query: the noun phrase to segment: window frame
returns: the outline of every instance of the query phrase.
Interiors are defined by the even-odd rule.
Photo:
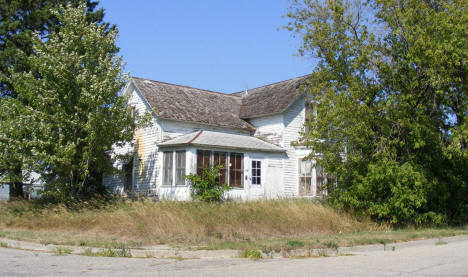
[[[262,184],[262,161],[258,159],[252,159],[251,162],[251,183],[252,185],[261,186]],[[257,180],[258,182],[258,183],[256,182]]]
[[[226,159],[225,164],[225,169],[221,170],[225,172],[225,176],[226,184],[232,189],[244,189],[245,185],[244,178],[245,178],[244,169],[244,157],[245,157],[244,153],[216,150],[196,149],[196,155],[197,155],[196,159],[197,165],[196,163],[197,174],[201,175],[200,174],[200,170],[204,167],[199,167],[199,161],[201,161],[205,164],[206,159],[205,154],[209,152],[210,167],[214,166],[216,161],[215,160],[215,154],[224,154]],[[241,164],[240,169],[235,169],[240,175],[240,186],[232,186],[231,183],[232,179],[231,175],[233,158],[232,160],[233,154],[235,156],[239,155],[241,158],[240,162]],[[199,158],[199,154],[203,154],[203,158]]]
[[[244,188],[244,153],[230,152],[229,155],[229,182],[228,186],[231,188],[235,188],[242,189]],[[231,184],[232,175],[237,175],[238,172],[240,175],[240,184],[239,184],[235,186]],[[240,168],[241,169],[237,168],[237,164],[235,159],[232,159],[232,156],[239,156],[240,158]],[[235,170],[232,166],[236,166]]]
[[[173,169],[175,173],[174,182],[174,186],[186,186],[187,183],[185,178],[184,177],[186,174],[186,170],[187,166],[186,162],[187,152],[186,150],[176,150],[178,151],[174,151],[175,158],[174,160],[175,164],[174,169]],[[182,154],[183,158],[181,159],[180,160],[183,165],[184,166],[179,168],[179,155],[180,155]],[[180,175],[179,176],[179,171],[180,171],[184,174]],[[182,178],[182,180],[178,180],[180,179],[178,178]],[[181,182],[180,184],[179,181]]]
[[[161,186],[170,187],[172,187],[174,183],[174,151],[164,151],[163,154],[162,171],[162,179]],[[170,162],[166,163],[166,157],[170,157]],[[165,182],[170,180],[170,184]],[[166,165],[170,165],[169,169]],[[168,178],[166,181],[166,177],[168,177]]]
[[[300,196],[308,197],[312,197],[316,196],[316,192],[314,193],[313,183],[314,179],[314,165],[312,164],[312,160],[307,160],[304,158],[299,158],[298,161],[298,191]],[[303,173],[301,169],[302,167],[302,163],[305,162],[309,162],[311,163],[310,170],[309,174]],[[304,185],[304,189],[302,189],[302,179],[304,179],[305,180]],[[309,180],[309,186],[307,186],[307,180]],[[309,187],[311,191],[307,191],[307,187]]]

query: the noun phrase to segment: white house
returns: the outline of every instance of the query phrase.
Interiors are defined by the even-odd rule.
[[[148,111],[153,114],[151,126],[136,131],[133,143],[127,147],[114,149],[114,155],[129,153],[131,158],[125,164],[114,159],[114,167],[123,170],[124,174],[108,176],[104,177],[104,183],[111,192],[122,195],[133,194],[156,196],[162,199],[187,200],[191,199],[189,182],[183,176],[193,173],[200,173],[202,168],[216,164],[225,165],[220,179],[232,188],[227,194],[228,198],[247,200],[263,198],[294,197],[312,197],[323,196],[324,192],[320,188],[326,181],[324,171],[312,160],[302,160],[312,151],[302,146],[293,146],[293,142],[299,141],[301,129],[303,130],[307,112],[312,112],[313,106],[304,93],[300,92],[300,87],[305,84],[308,76],[304,76],[232,94],[227,94],[133,77],[122,92],[129,96],[129,104],[139,116]]]

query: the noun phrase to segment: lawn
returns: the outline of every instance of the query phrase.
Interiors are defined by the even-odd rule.
[[[137,201],[125,201],[121,200],[82,202],[71,207],[60,205],[46,205],[35,202],[20,201],[14,202],[0,202],[0,236],[5,238],[40,242],[44,244],[92,246],[99,247],[116,247],[123,244],[129,247],[137,247],[160,244],[197,249],[246,249],[257,248],[265,252],[308,247],[335,247],[379,243],[384,244],[401,241],[468,234],[468,227],[420,228],[409,228],[393,229],[387,225],[374,223],[367,218],[359,218],[351,214],[337,210],[323,203],[306,200],[297,199],[244,202],[228,202],[221,204],[194,202],[177,202],[141,200]]]

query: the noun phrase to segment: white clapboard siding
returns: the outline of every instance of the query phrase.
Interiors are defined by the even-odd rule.
[[[254,136],[265,140],[271,143],[278,145],[282,145],[282,141],[284,126],[283,114],[277,114],[279,115],[274,115],[255,118],[249,120],[250,122],[256,129]]]
[[[298,161],[299,157],[295,148],[290,143],[297,141],[300,137],[300,133],[303,129],[305,117],[305,111],[304,98],[300,97],[284,112],[284,124],[285,128],[283,134],[283,140],[284,146],[287,150],[287,157],[284,162],[284,166],[283,183],[285,196],[296,196],[298,193]]]
[[[159,165],[158,162],[158,152],[157,143],[161,141],[161,130],[159,120],[153,117],[151,125],[145,128],[137,129],[131,146],[120,148],[114,147],[113,152],[120,154],[124,154],[134,150],[135,154],[133,162],[133,186],[132,191],[137,194],[147,194],[155,191]],[[128,101],[130,106],[135,107],[136,114],[143,115],[151,110],[150,108],[139,92],[132,86],[126,89],[131,89],[130,97]],[[113,193],[119,194],[123,193],[124,181],[123,176],[115,174],[115,175],[106,176],[103,181],[105,186]],[[114,167],[118,169],[122,169],[122,164],[115,160]]]

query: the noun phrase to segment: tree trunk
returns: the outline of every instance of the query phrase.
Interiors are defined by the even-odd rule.
[[[22,170],[21,166],[17,166],[13,171],[14,173],[14,177],[11,183],[10,182],[9,192],[9,196],[10,200],[16,200],[14,199],[24,198],[23,188],[22,177]]]

